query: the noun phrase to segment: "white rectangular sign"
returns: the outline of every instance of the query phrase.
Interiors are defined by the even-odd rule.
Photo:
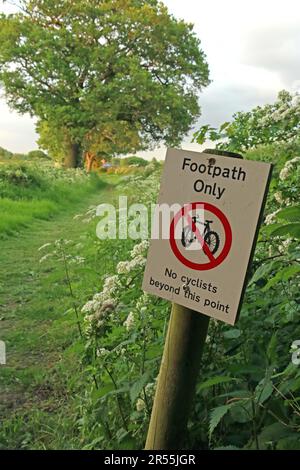
[[[260,217],[264,204],[271,175],[272,165],[265,163],[203,153],[172,149],[168,149],[163,173],[157,210],[155,216],[156,221],[149,250],[143,285],[145,291],[233,325],[238,316],[245,287],[247,270],[254,250]]]

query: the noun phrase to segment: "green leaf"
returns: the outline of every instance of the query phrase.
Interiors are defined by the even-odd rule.
[[[278,422],[276,422],[272,424],[265,427],[262,431],[258,437],[260,447],[266,448],[266,444],[267,444],[278,441],[283,438],[289,435],[292,432],[287,427],[282,424]]]
[[[210,415],[209,430],[209,438],[211,439],[213,433],[215,429],[218,425],[222,419],[232,407],[236,405],[236,403],[232,403],[227,405],[223,405],[213,409]]]
[[[274,363],[276,361],[277,357],[276,353],[277,343],[277,334],[278,333],[274,332],[269,342],[267,350],[267,357],[271,363]]]
[[[277,228],[276,229],[272,231],[271,235],[272,237],[279,236],[283,236],[288,235],[292,237],[299,238],[300,238],[300,223],[290,223]]]
[[[145,372],[130,388],[130,398],[132,403],[134,403],[138,397],[144,386],[149,382],[150,378],[150,372]]]
[[[250,421],[253,419],[251,405],[251,401],[249,400],[244,400],[242,401],[241,401],[234,407],[230,410],[230,414],[233,421],[237,423],[245,423]]]
[[[231,397],[240,399],[242,398],[247,399],[251,398],[251,392],[248,390],[243,389],[239,390],[236,390],[219,395],[218,398],[227,398]]]
[[[300,272],[300,265],[292,265],[290,266],[284,267],[284,268],[277,272],[275,276],[268,281],[268,282],[262,289],[264,292],[268,290],[279,282],[283,281],[287,281],[291,278],[293,277]]]
[[[223,336],[227,339],[236,339],[240,337],[241,335],[241,330],[232,328],[234,329],[230,329],[224,332]]]
[[[110,392],[114,390],[114,385],[111,383],[108,384],[103,386],[99,389],[95,389],[92,394],[92,399],[93,401],[97,401],[99,398],[103,398],[105,396]]]
[[[221,132],[225,130],[230,124],[230,122],[225,122],[220,126],[219,131]]]
[[[269,380],[263,379],[257,386],[255,390],[255,398],[257,402],[257,403],[262,404],[272,395],[273,391],[273,385],[271,380]]]
[[[197,387],[197,391],[201,391],[203,390],[222,383],[225,383],[233,381],[238,381],[238,379],[227,376],[217,376],[207,380],[201,384]]]
[[[290,207],[283,209],[276,214],[277,218],[283,219],[289,222],[299,222],[300,220],[300,206],[292,206],[294,207]]]
[[[297,433],[291,433],[291,435],[290,436],[279,440],[276,447],[276,450],[298,450],[300,449],[299,438],[299,434]]]

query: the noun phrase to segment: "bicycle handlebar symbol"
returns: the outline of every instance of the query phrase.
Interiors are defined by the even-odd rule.
[[[211,230],[210,225],[214,222],[210,220],[205,220],[205,222],[201,221],[198,216],[192,216],[192,220],[194,224],[199,224],[204,226],[204,230],[201,234],[205,243],[207,244],[211,253],[214,254],[218,251],[220,244],[220,237],[216,231]],[[181,242],[184,248],[188,248],[197,238],[190,225],[184,227],[182,231]]]

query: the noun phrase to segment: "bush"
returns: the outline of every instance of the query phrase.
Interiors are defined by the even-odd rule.
[[[28,153],[27,156],[29,160],[33,159],[34,160],[41,159],[45,159],[50,160],[50,157],[44,152],[40,150],[33,150]]]
[[[135,165],[139,167],[143,167],[147,165],[148,165],[149,162],[146,160],[140,157],[134,156],[129,156],[131,157],[122,158],[121,161],[121,166],[126,166]]]

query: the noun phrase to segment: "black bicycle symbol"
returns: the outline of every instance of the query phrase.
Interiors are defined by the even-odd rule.
[[[201,222],[201,220],[197,216],[193,216],[192,220],[195,224],[199,224],[204,225],[204,230],[202,234],[204,241],[208,246],[212,254],[215,254],[218,250],[220,243],[220,238],[217,232],[211,230],[209,225],[214,222],[209,220],[205,220],[205,222]],[[191,226],[185,226],[182,231],[181,244],[186,248],[190,246],[197,238],[193,231]]]

